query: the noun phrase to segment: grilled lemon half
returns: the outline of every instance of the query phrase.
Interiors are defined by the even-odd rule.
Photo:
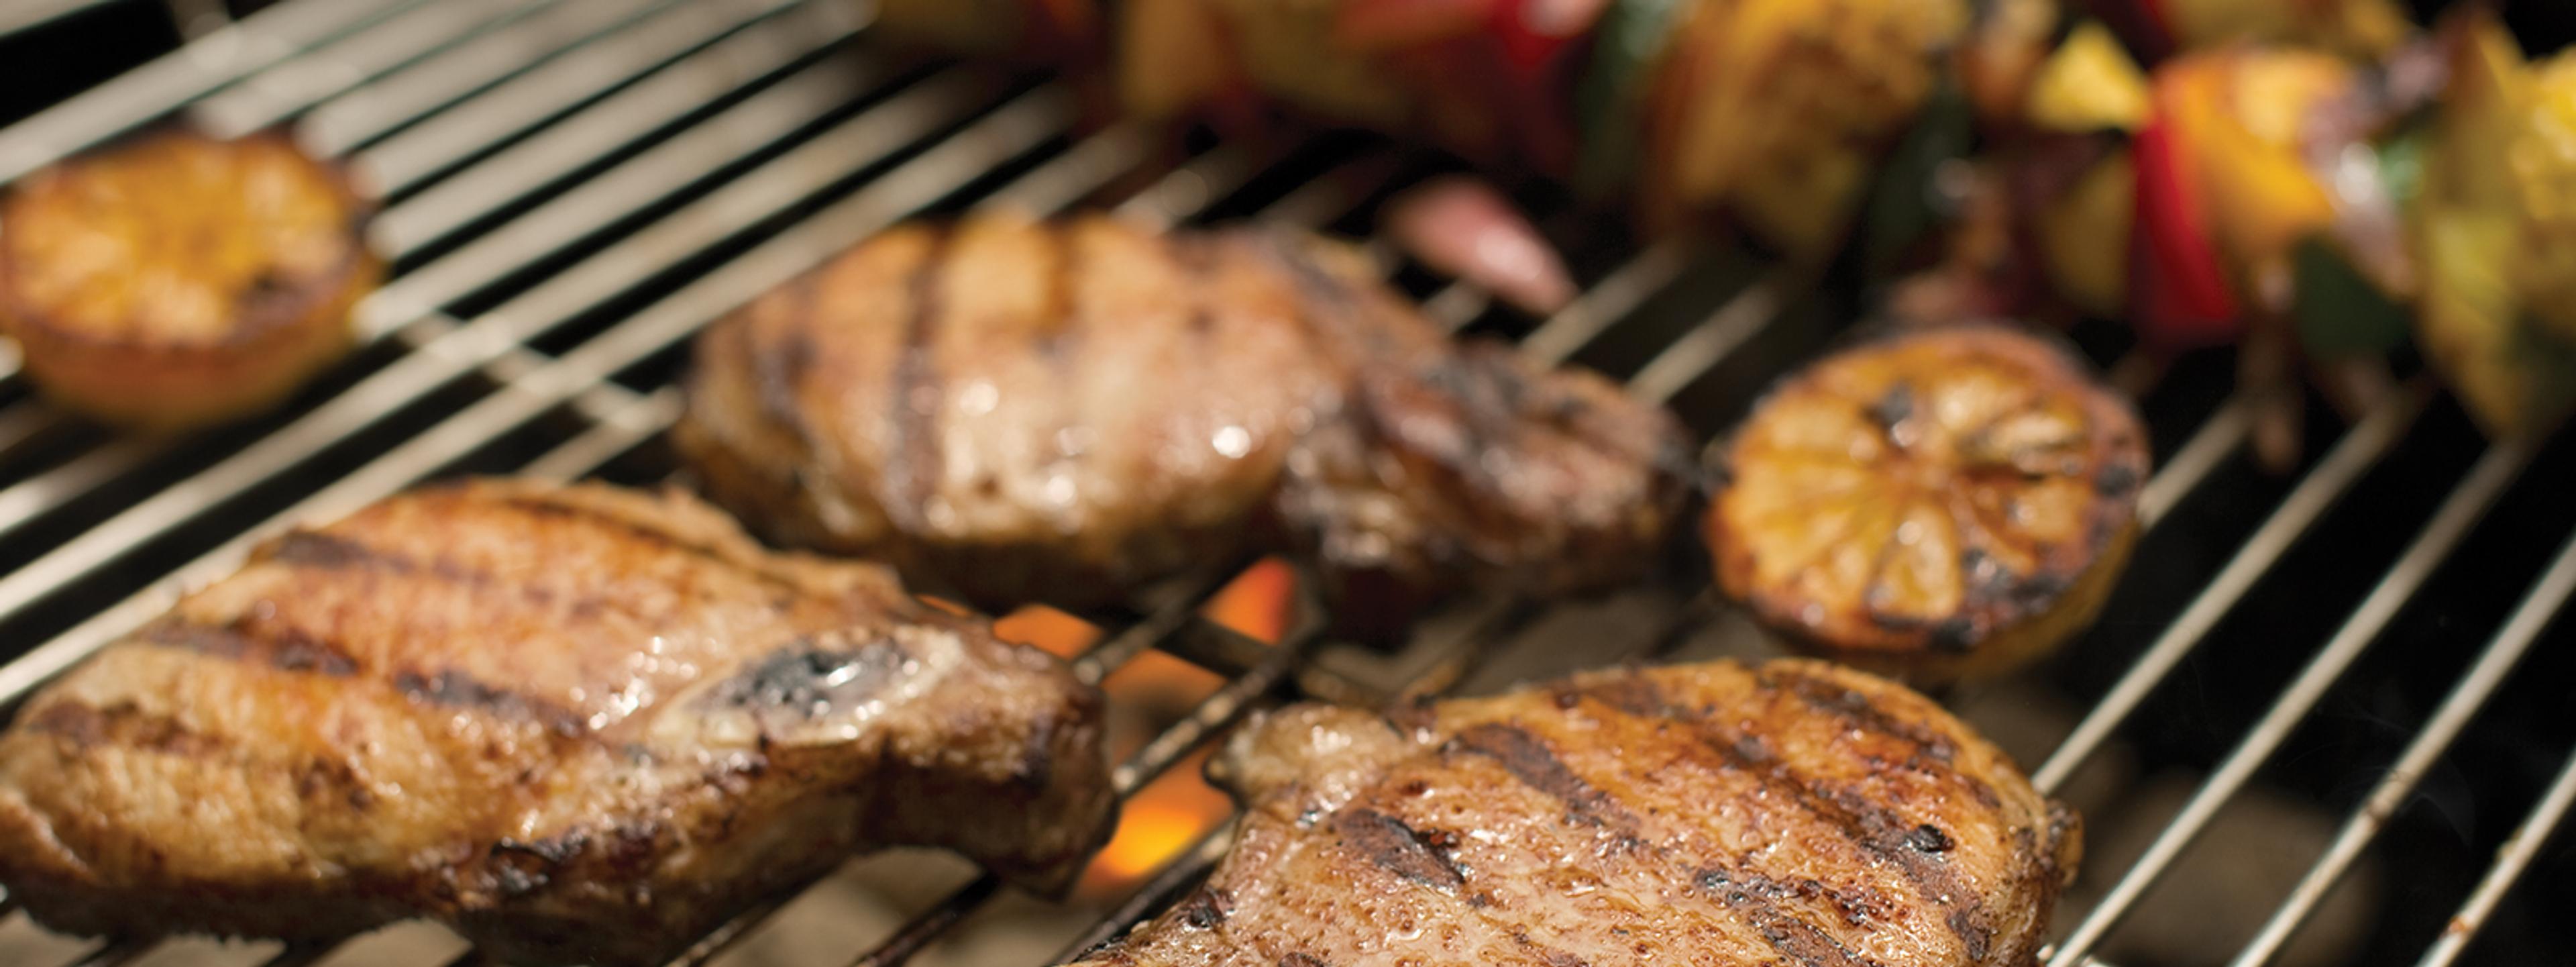
[[[1999,674],[2044,654],[2091,620],[2117,577],[2137,530],[2136,501],[2149,467],[2145,437],[2134,410],[2081,362],[2052,342],[1995,324],[1898,331],[1823,359],[1778,385],[1724,446],[1722,483],[1705,527],[1721,587],[1798,648],[1929,686]]]
[[[9,191],[0,211],[0,325],[19,342],[27,374],[56,402],[107,422],[167,431],[246,415],[282,398],[350,348],[350,309],[379,279],[383,266],[360,235],[368,207],[339,170],[309,157],[281,136],[222,141],[191,133],[167,133],[84,156],[31,175]]]

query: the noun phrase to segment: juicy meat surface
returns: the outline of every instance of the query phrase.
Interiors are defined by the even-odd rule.
[[[1501,697],[1417,705],[1381,715],[1325,706],[1294,706],[1241,731],[1211,770],[1247,807],[1231,852],[1204,886],[1152,922],[1088,955],[1078,967],[1299,967],[1410,964],[1530,965],[1538,967],[1692,964],[1912,967],[2031,964],[2059,888],[2073,876],[2080,843],[2073,814],[2042,797],[2000,752],[1927,699],[1890,682],[1815,661],[1785,660],[1749,667],[1731,662],[1597,673]]]
[[[696,500],[599,486],[482,481],[422,490],[265,545],[242,571],[199,592],[34,696],[0,740],[0,879],[39,921],[70,932],[332,938],[412,915],[439,918],[503,959],[524,962],[652,963],[768,893],[819,876],[855,852],[898,843],[950,847],[1035,890],[1062,889],[1111,828],[1115,804],[1099,744],[1099,696],[1048,655],[993,639],[984,623],[919,604],[880,566],[768,554]]]
[[[1053,223],[995,214],[952,225],[911,224],[876,237],[716,324],[697,343],[688,417],[676,437],[711,495],[779,542],[894,560],[912,578],[992,608],[1038,600],[1073,607],[1115,600],[1147,581],[1251,552],[1286,551],[1316,559],[1345,598],[1342,614],[1384,618],[1466,583],[1544,595],[1603,586],[1641,573],[1665,538],[1687,492],[1688,450],[1676,421],[1589,373],[1541,370],[1500,345],[1458,342],[1379,282],[1355,254],[1308,236],[1254,229],[1160,234],[1101,216]]]

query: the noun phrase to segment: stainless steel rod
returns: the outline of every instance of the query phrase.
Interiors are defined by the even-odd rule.
[[[2539,801],[2498,852],[2495,862],[2419,963],[2419,967],[2445,967],[2457,961],[2486,924],[2509,891],[2534,861],[2576,805],[2576,757],[2572,755]]]
[[[362,343],[396,332],[416,347],[438,345],[440,307],[488,285],[532,261],[613,224],[638,206],[664,198],[716,167],[784,137],[864,91],[875,74],[862,64],[820,64],[520,216],[517,220],[398,279],[364,299],[353,313]],[[123,476],[169,448],[171,441],[128,437],[0,490],[0,535],[11,531],[101,481]],[[436,218],[470,219],[515,199],[514,193],[496,192],[479,197],[423,195],[387,211],[390,224],[400,225],[415,212],[434,212]],[[549,168],[533,164],[507,169],[508,177],[534,182],[550,173],[568,173],[580,161],[562,158]],[[441,378],[433,361],[406,358],[392,368],[421,384]],[[381,371],[343,396],[377,394],[394,376]],[[27,401],[6,416],[42,422],[43,406]],[[320,416],[316,412],[271,434],[298,433]],[[488,376],[506,381],[510,373],[486,366]],[[403,247],[380,246],[398,257]]]
[[[838,170],[829,159],[875,158],[913,140],[956,112],[972,88],[933,82],[819,137],[637,235],[629,237],[474,321],[438,345],[450,351],[414,353],[378,374],[372,391],[354,388],[287,429],[262,440],[206,473],[148,499],[0,581],[0,614],[11,612],[123,552],[141,539],[206,510],[209,492],[235,493],[374,421],[389,406],[409,401],[633,284],[655,266],[666,265],[803,197]],[[745,276],[772,284],[779,280],[759,273],[786,256],[765,259],[737,260],[569,354],[502,387],[501,391],[378,460],[461,438],[476,443],[576,394],[766,286],[741,290]],[[104,642],[95,619],[0,669],[0,703],[7,703]],[[1060,97],[1022,97],[967,130],[992,132],[979,139],[953,135],[942,148],[1028,136],[1032,110],[1063,109]],[[841,204],[863,206],[957,174],[918,175],[922,158],[952,158],[964,149],[932,149]],[[761,251],[774,251],[808,235],[790,231]],[[465,426],[468,416],[492,421],[497,406],[518,418]],[[708,300],[729,298],[709,309]]]
[[[2348,432],[2299,483],[2227,563],[2060,744],[2033,776],[2034,784],[2044,792],[2055,792],[2247,593],[2295,543],[2365,475],[2412,426],[2429,396],[2420,386],[2384,400]]]
[[[660,7],[672,0],[559,0],[551,6],[511,24],[509,28],[476,36],[428,61],[418,62],[331,98],[307,112],[297,126],[306,146],[325,156],[344,155],[402,125],[615,29]]]
[[[2255,967],[2270,961],[2400,808],[2419,782],[2496,692],[2576,592],[2576,538],[2569,539],[2478,658],[2338,832],[2336,838],[2255,937],[2232,962],[2237,967]]]
[[[528,0],[448,0],[404,10],[366,29],[278,63],[194,104],[188,112],[196,126],[218,137],[238,137],[275,125],[301,110],[442,49],[480,31],[506,23],[535,9]]]
[[[764,43],[728,43],[717,40],[806,0],[700,0],[664,9],[621,32],[559,57],[426,119],[354,155],[350,161],[380,191],[397,195],[488,147],[648,73],[696,68],[673,80],[638,84],[647,95],[620,94],[613,102],[595,103],[567,122],[609,123],[642,119],[670,120],[684,111],[850,35],[864,20],[857,5],[817,0],[781,18],[783,22],[751,35]],[[608,144],[624,144],[652,127],[640,127]]]
[[[2075,967],[2117,924],[2226,803],[2247,782],[2358,655],[2367,648],[2518,476],[2531,455],[2521,444],[2505,443],[2492,446],[2447,497],[2411,544],[2334,635],[2172,820],[2161,829],[2151,846],[2060,944],[2049,967]]]
[[[10,182],[38,168],[154,120],[243,77],[389,13],[428,0],[290,0],[205,37],[0,130],[0,183]]]

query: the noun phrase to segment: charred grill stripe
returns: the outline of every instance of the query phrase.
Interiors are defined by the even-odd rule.
[[[1204,930],[1219,927],[1227,918],[1227,908],[1230,904],[1229,899],[1216,890],[1203,885],[1186,899],[1176,911],[1181,921],[1192,928]]]
[[[1738,734],[1719,722],[1688,714],[1683,720],[1694,727],[1702,747],[1712,750],[1728,765],[1754,776],[1766,789],[1780,791],[1785,799],[1840,834],[1873,861],[1894,866],[1915,888],[1921,902],[1945,912],[1944,921],[1973,959],[1982,961],[1994,935],[1976,892],[1951,870],[1944,859],[1915,848],[1914,825],[1855,791],[1806,776],[1775,754],[1758,734]]]
[[[1582,690],[1580,697],[1590,697],[1631,716],[1651,720],[1671,717],[1672,713],[1670,704],[1651,678],[1637,674],[1624,674],[1612,679],[1593,684]]]
[[[1588,967],[1587,963],[1581,958],[1566,952],[1550,948],[1535,941],[1526,934],[1525,930],[1515,928],[1509,935],[1515,943],[1539,958],[1548,967]]]
[[[1764,687],[1788,692],[1810,706],[1835,718],[1844,725],[1896,738],[1918,750],[1901,762],[1910,771],[1932,780],[1960,783],[1984,808],[2001,808],[2000,794],[1982,777],[1956,767],[1957,741],[1916,723],[1900,720],[1862,694],[1843,685],[1790,668],[1772,668],[1763,670],[1756,678]]]
[[[885,451],[885,475],[891,499],[884,501],[886,513],[905,523],[908,530],[923,529],[922,511],[940,476],[941,453],[937,444],[941,389],[932,340],[946,310],[940,291],[952,238],[950,229],[937,228],[905,281],[908,313],[893,370],[889,433]]]
[[[1328,963],[1310,954],[1299,952],[1291,952],[1280,957],[1276,963],[1276,967],[1329,967]]]
[[[1207,239],[1200,236],[1180,233],[1167,233],[1161,236],[1165,257],[1175,265],[1181,280],[1179,291],[1187,306],[1187,333],[1195,340],[1205,340],[1214,330],[1216,317],[1212,307],[1217,252]]]
[[[1544,740],[1519,726],[1497,723],[1488,723],[1467,728],[1452,740],[1458,749],[1491,758],[1521,782],[1562,802],[1570,814],[1617,833],[1632,845],[1643,842],[1635,835],[1640,821],[1609,796],[1573,772]]]
[[[326,571],[343,570],[386,563],[386,556],[363,544],[331,534],[307,530],[295,530],[282,535],[267,548],[266,559],[280,563]]]
[[[1060,381],[1068,378],[1073,371],[1071,364],[1076,341],[1083,333],[1088,321],[1079,314],[1080,301],[1076,296],[1076,285],[1086,261],[1080,257],[1081,245],[1066,223],[1051,222],[1046,225],[1050,265],[1044,279],[1046,286],[1037,321],[1037,329],[1046,335],[1036,342],[1041,357],[1052,363]]]
[[[145,627],[134,639],[148,644],[194,652],[216,658],[293,672],[309,672],[335,678],[351,677],[361,671],[361,664],[337,643],[314,637],[301,630],[268,622],[254,622],[245,617],[221,626],[200,625],[175,616]]]
[[[572,522],[608,531],[670,551],[699,559],[717,567],[756,579],[761,582],[804,594],[805,586],[789,578],[740,559],[717,548],[686,540],[668,531],[625,516],[586,505],[561,503],[534,496],[509,496],[496,501],[500,506],[537,518]]]
[[[392,680],[394,687],[408,699],[435,706],[483,711],[500,719],[535,723],[562,737],[578,737],[587,731],[586,720],[578,713],[555,703],[484,682],[462,671],[450,668],[430,675],[408,670],[396,673]]]
[[[1806,967],[1880,967],[1874,960],[1847,947],[1805,921],[1781,909],[1767,894],[1781,895],[1790,892],[1784,887],[1752,873],[1714,868],[1702,870],[1692,878],[1692,885],[1733,911],[1777,952]]]
[[[817,352],[812,333],[818,280],[808,275],[783,286],[775,298],[790,304],[783,312],[790,319],[782,336],[772,342],[759,339],[757,307],[735,318],[732,324],[741,345],[740,351],[750,367],[758,403],[769,420],[801,441],[814,439],[799,400]]]
[[[1701,881],[1713,875],[1745,878],[1749,882],[1770,882],[1756,873],[1704,866],[1693,872],[1682,849],[1644,839],[1641,819],[1569,769],[1538,736],[1518,727],[1490,724],[1464,730],[1456,741],[1461,749],[1492,757],[1520,781],[1567,804],[1569,812],[1613,832],[1631,852],[1654,856],[1681,874]],[[1737,900],[1719,897],[1727,909],[1783,955],[1803,964],[1825,967],[1877,967],[1868,960],[1857,957],[1821,931],[1758,896]],[[1622,702],[1611,707],[1644,718],[1663,720],[1674,715],[1651,682],[1633,676],[1624,683],[1639,687],[1609,687]],[[1867,906],[1860,898],[1848,897],[1818,883],[1815,890],[1841,909]],[[1578,692],[1567,695],[1578,703],[1590,693]],[[1642,714],[1621,705],[1640,705],[1649,710]]]
[[[195,731],[176,719],[143,711],[128,700],[102,707],[68,699],[47,705],[28,716],[19,727],[36,734],[52,735],[84,750],[107,745],[190,758],[207,758],[230,751],[233,745],[223,738]]]
[[[1464,885],[1464,873],[1428,838],[1396,817],[1365,807],[1351,807],[1336,813],[1331,826],[1347,845],[1380,868],[1408,880],[1455,896]]]

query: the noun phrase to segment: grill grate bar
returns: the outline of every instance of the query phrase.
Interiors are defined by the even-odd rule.
[[[152,940],[139,938],[116,938],[108,941],[90,950],[72,963],[71,967],[118,967],[132,962],[149,953],[158,942]]]
[[[607,227],[634,205],[665,197],[708,170],[791,133],[863,89],[864,72],[837,65],[826,65],[716,118],[687,136],[670,141],[576,190],[559,196],[522,218],[372,293],[354,312],[361,340],[371,342],[391,331],[417,347],[432,345],[441,333],[436,308],[486,286],[532,260]],[[0,534],[5,534],[100,481],[124,475],[168,449],[169,442],[130,437],[0,491]],[[415,212],[427,211],[454,224],[495,211],[520,193],[510,191],[473,199],[426,195],[385,213],[399,227]],[[567,161],[551,168],[510,168],[505,174],[531,188],[553,175],[569,173],[579,162]],[[34,422],[46,418],[47,407],[31,400],[14,409],[9,416]],[[397,259],[412,247],[395,242],[379,248]],[[506,381],[510,374],[486,367],[486,375]],[[350,396],[368,391],[372,381],[348,390]],[[422,375],[418,384],[434,386],[435,375]],[[301,421],[277,432],[282,436],[303,425]],[[0,616],[20,605],[0,605]]]
[[[2419,967],[2446,967],[2455,963],[2504,898],[2576,805],[2576,756],[2571,756],[2545,794],[2499,851],[2494,864],[2419,963]]]
[[[2404,752],[2340,830],[2330,847],[2233,963],[2237,967],[2255,967],[2270,960],[2411,794],[2416,784],[2458,737],[2576,592],[2576,538],[2570,539]]]
[[[425,0],[290,0],[207,36],[0,130],[0,183],[10,182],[36,169],[160,117],[245,76],[365,24],[383,14],[415,5]]]
[[[636,206],[667,196],[708,172],[788,135],[864,91],[879,73],[863,64],[820,64],[545,204],[525,217],[373,292],[355,313],[362,340],[370,341],[408,325],[416,346],[429,329],[421,323],[440,306],[488,285],[540,256],[608,226]],[[468,177],[387,210],[379,221],[378,250],[397,259],[614,149],[628,138],[598,139],[594,127],[549,133],[524,145],[545,158],[503,156]],[[167,441],[125,442],[90,454],[0,491],[0,533],[6,533],[97,482],[124,475],[169,447]],[[30,434],[63,418],[32,399],[0,413],[0,422],[27,427]],[[698,98],[668,97],[660,104],[694,105],[733,85],[705,84],[708,78],[676,74]],[[624,116],[600,110],[588,117],[615,120]],[[641,93],[678,96],[683,92],[640,88]]]
[[[1260,664],[1233,679],[1193,709],[1192,713],[1157,736],[1113,771],[1112,783],[1122,800],[1167,771],[1210,735],[1240,718],[1254,701],[1288,682],[1301,655],[1314,644],[1320,629],[1310,627],[1268,647],[1269,656]],[[1001,884],[990,873],[982,873],[970,884],[954,892],[908,922],[889,939],[851,961],[853,967],[891,967],[904,963],[936,940],[997,892]],[[1233,635],[1231,631],[1209,625],[1201,633]],[[704,961],[683,959],[683,967],[699,967]],[[1195,625],[1208,624],[1193,614],[1188,620]]]
[[[0,39],[106,4],[112,0],[19,0],[0,12]]]
[[[643,333],[636,341],[667,345],[697,326],[830,253],[955,190],[973,177],[955,173],[988,171],[1060,130],[1071,109],[1061,90],[1048,87],[1026,92],[955,133],[858,193],[722,267],[570,355],[529,375],[265,521],[0,670],[0,703],[12,702],[30,687],[167,608],[183,587],[209,580],[235,567],[254,543],[302,521],[336,518],[387,495],[475,449],[497,434],[648,354],[650,346],[613,365],[589,361],[585,355],[609,344],[608,354],[627,349],[617,335]],[[521,406],[486,415],[496,402]],[[542,402],[531,406],[519,401],[532,396]],[[480,959],[471,950],[459,962]]]
[[[1521,343],[1521,351],[1537,362],[1557,366],[1638,307],[1648,297],[1674,283],[1689,260],[1682,245],[1662,241],[1641,252],[1530,333]]]
[[[1721,363],[1737,349],[1780,317],[1786,292],[1796,291],[1797,281],[1788,273],[1779,273],[1758,282],[1729,299],[1701,323],[1647,362],[1627,383],[1632,395],[1662,405]]]
[[[2421,385],[2391,395],[2352,427],[2299,483],[2225,565],[2061,743],[2033,776],[2034,785],[2043,792],[2055,792],[2203,639],[2297,541],[2396,445],[2422,412],[2430,391]]]
[[[616,36],[584,46],[404,130],[353,156],[383,192],[394,195],[482,150],[682,57],[747,25],[801,4],[805,0],[698,0],[662,10]],[[725,90],[849,35],[860,18],[851,4],[806,3],[789,24],[759,34],[766,43],[722,45],[722,51],[704,59],[704,72],[729,70],[746,76],[728,82],[694,78],[656,86],[662,103],[678,108],[702,102],[707,95],[689,96],[685,91]],[[600,105],[597,117],[617,122],[645,112],[653,101],[628,98],[625,106]]]
[[[2139,494],[2138,513],[2141,529],[2151,529],[2245,443],[2250,433],[2252,408],[2240,397],[2231,397],[2162,465]]]
[[[1192,216],[1240,186],[1253,172],[1231,153],[1207,155],[1167,175],[1129,200],[1120,210],[1136,212],[1131,217],[1159,219],[1164,226]],[[1140,653],[1207,624],[1195,614],[1224,581],[1203,580],[1186,595],[1151,614],[1145,620],[1104,639],[1074,664],[1078,677],[1095,684]],[[863,964],[898,964],[935,940],[1000,890],[999,879],[981,872],[975,880],[931,905],[858,960]],[[1205,719],[1219,696],[1211,696],[1189,719],[1168,729],[1113,773],[1113,786],[1122,799],[1187,752],[1204,730],[1192,733],[1187,743],[1161,750],[1190,722]],[[1264,214],[1292,224],[1315,224],[1335,214],[1331,191],[1316,186],[1347,186],[1329,172],[1268,206]],[[682,967],[699,967],[777,911],[777,902],[748,911],[674,962]],[[997,195],[997,204],[1020,204],[1020,189],[1048,176],[1043,168]],[[1290,662],[1303,648],[1286,642],[1263,648]],[[1346,208],[1359,191],[1342,192],[1340,207]],[[1226,686],[1230,691],[1243,683],[1240,678]]]
[[[651,274],[826,186],[850,159],[883,158],[971,108],[979,85],[954,73],[912,90],[802,145],[674,214],[614,244],[365,379],[330,401],[191,478],[170,486],[0,580],[0,617],[15,612],[147,540],[268,479],[374,423],[378,418],[506,354],[530,337],[549,331]],[[616,202],[616,195],[577,191],[559,198],[547,208]],[[516,226],[541,225],[549,220],[542,208]],[[401,306],[408,293],[368,304]],[[720,140],[727,128],[709,127],[708,142]],[[606,177],[588,186],[624,186]],[[15,695],[0,687],[0,703]],[[505,243],[479,252],[510,250]]]
[[[523,0],[448,0],[404,9],[365,30],[278,63],[200,101],[189,110],[191,121],[217,137],[238,137],[274,125],[315,104],[438,51],[476,33],[524,16],[531,7]]]
[[[2223,806],[2253,775],[2348,666],[2370,644],[2518,476],[2532,456],[2526,447],[2511,443],[2492,446],[2447,497],[2416,538],[2331,639],[2177,815],[2160,830],[2154,842],[2061,944],[2049,967],[2075,967],[2144,894]]]
[[[235,564],[251,540],[298,520],[337,518],[473,450],[499,432],[535,416],[682,337],[708,319],[752,297],[832,251],[835,240],[856,239],[954,190],[971,177],[954,171],[981,171],[1033,146],[1062,126],[1070,111],[1068,99],[1056,88],[1040,88],[1015,98],[884,176],[866,189],[633,316],[573,352],[532,371],[297,504],[294,508],[211,552],[154,586],[74,627],[0,669],[0,705],[8,703],[168,605],[179,585],[213,579]],[[770,192],[785,180],[753,177],[736,184]],[[625,262],[620,245],[601,253],[607,263]],[[0,590],[30,573],[31,567],[0,581]],[[173,509],[190,513],[204,508],[180,501]],[[940,165],[970,165],[981,159],[989,163],[942,172]],[[582,281],[577,268],[557,280]]]
[[[1214,868],[1230,848],[1240,817],[1231,817],[1216,826],[1137,891],[1067,945],[1047,963],[1067,963],[1112,940],[1173,903]],[[872,962],[860,962],[873,967]]]
[[[559,0],[511,23],[510,29],[483,34],[440,53],[436,58],[415,63],[379,79],[336,95],[307,112],[297,125],[304,144],[324,156],[339,156],[350,152],[444,106],[452,104],[575,47],[601,37],[665,5],[672,0]]]

